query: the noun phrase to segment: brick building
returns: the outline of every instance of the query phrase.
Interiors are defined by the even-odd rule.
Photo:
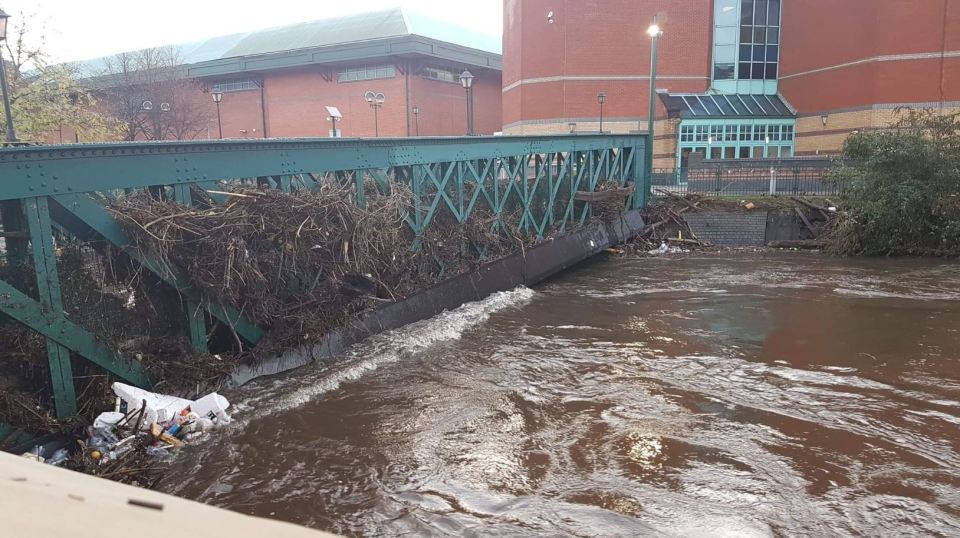
[[[714,160],[836,153],[851,131],[888,126],[898,106],[957,110],[960,105],[960,3],[943,0],[630,0],[504,0],[503,125],[506,133],[598,131],[600,118],[599,91],[606,94],[603,131],[646,130],[650,72],[651,41],[645,31],[655,17],[662,30],[658,62],[655,167],[681,167],[694,151]]]
[[[493,134],[501,129],[501,60],[499,35],[479,35],[399,8],[207,39],[201,42],[175,46],[187,77],[198,80],[197,92],[180,100],[203,100],[209,127],[196,130],[193,138],[218,138],[221,124],[224,138],[297,137],[326,137],[332,135],[327,107],[337,107],[344,117],[336,125],[342,137],[456,136],[467,134],[467,97],[459,76],[466,68],[474,75],[473,90],[476,134]],[[384,95],[384,104],[375,112],[364,97],[369,90]],[[171,101],[166,112],[155,106],[150,114],[174,113],[179,104]],[[218,125],[213,93],[222,94]],[[87,72],[97,73],[96,60],[83,66]]]

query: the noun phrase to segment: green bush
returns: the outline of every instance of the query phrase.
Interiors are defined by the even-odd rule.
[[[844,213],[833,233],[833,247],[836,252],[848,255],[960,255],[960,113],[945,114],[938,111],[899,109],[900,118],[889,130],[858,133],[849,137],[844,146],[842,164],[831,176],[841,186]]]

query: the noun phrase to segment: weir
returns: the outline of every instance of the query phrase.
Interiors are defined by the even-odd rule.
[[[193,286],[181,268],[172,267],[133,248],[132,239],[107,207],[113,197],[142,190],[186,205],[225,203],[224,192],[239,185],[282,190],[315,189],[326,180],[352,185],[351,201],[364,207],[372,185],[387,193],[394,184],[404,184],[413,194],[413,208],[402,218],[414,238],[410,248],[415,249],[426,230],[452,220],[461,224],[479,210],[490,211],[499,219],[507,209],[520,211],[519,231],[537,239],[579,228],[591,218],[597,198],[588,196],[602,185],[637,188],[626,192],[628,210],[645,206],[650,183],[644,176],[645,136],[570,135],[566,136],[367,139],[274,139],[223,141],[122,143],[24,147],[0,149],[0,214],[3,226],[3,274],[0,280],[0,313],[45,338],[56,414],[63,418],[77,413],[74,361],[89,361],[127,383],[149,388],[152,381],[136,359],[105,343],[104,339],[77,321],[84,312],[64,312],[62,279],[58,273],[58,245],[71,240],[104,242],[162,280],[169,292],[183,297],[183,323],[195,351],[206,352],[213,322],[225,324],[247,345],[255,345],[264,337],[264,330],[231,305],[211,300]],[[560,256],[552,266],[536,269],[546,275],[586,256]],[[0,424],[0,439],[14,429]]]

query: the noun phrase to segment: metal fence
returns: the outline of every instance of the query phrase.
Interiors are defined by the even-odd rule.
[[[830,173],[834,163],[825,159],[776,159],[710,163],[703,161],[687,168],[673,169],[655,169],[651,182],[654,196],[666,196],[665,192],[676,194],[693,193],[708,196],[762,196],[766,195],[827,196],[838,194],[838,185],[830,180]]]

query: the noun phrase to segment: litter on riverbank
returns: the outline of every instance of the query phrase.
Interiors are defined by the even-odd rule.
[[[85,437],[65,444],[37,445],[23,457],[105,478],[150,488],[163,476],[164,464],[182,447],[200,440],[204,434],[231,421],[226,411],[231,404],[222,396],[214,392],[194,401],[173,396],[154,393],[121,383],[114,383],[112,388],[117,397],[114,410],[101,413],[85,431]]]

